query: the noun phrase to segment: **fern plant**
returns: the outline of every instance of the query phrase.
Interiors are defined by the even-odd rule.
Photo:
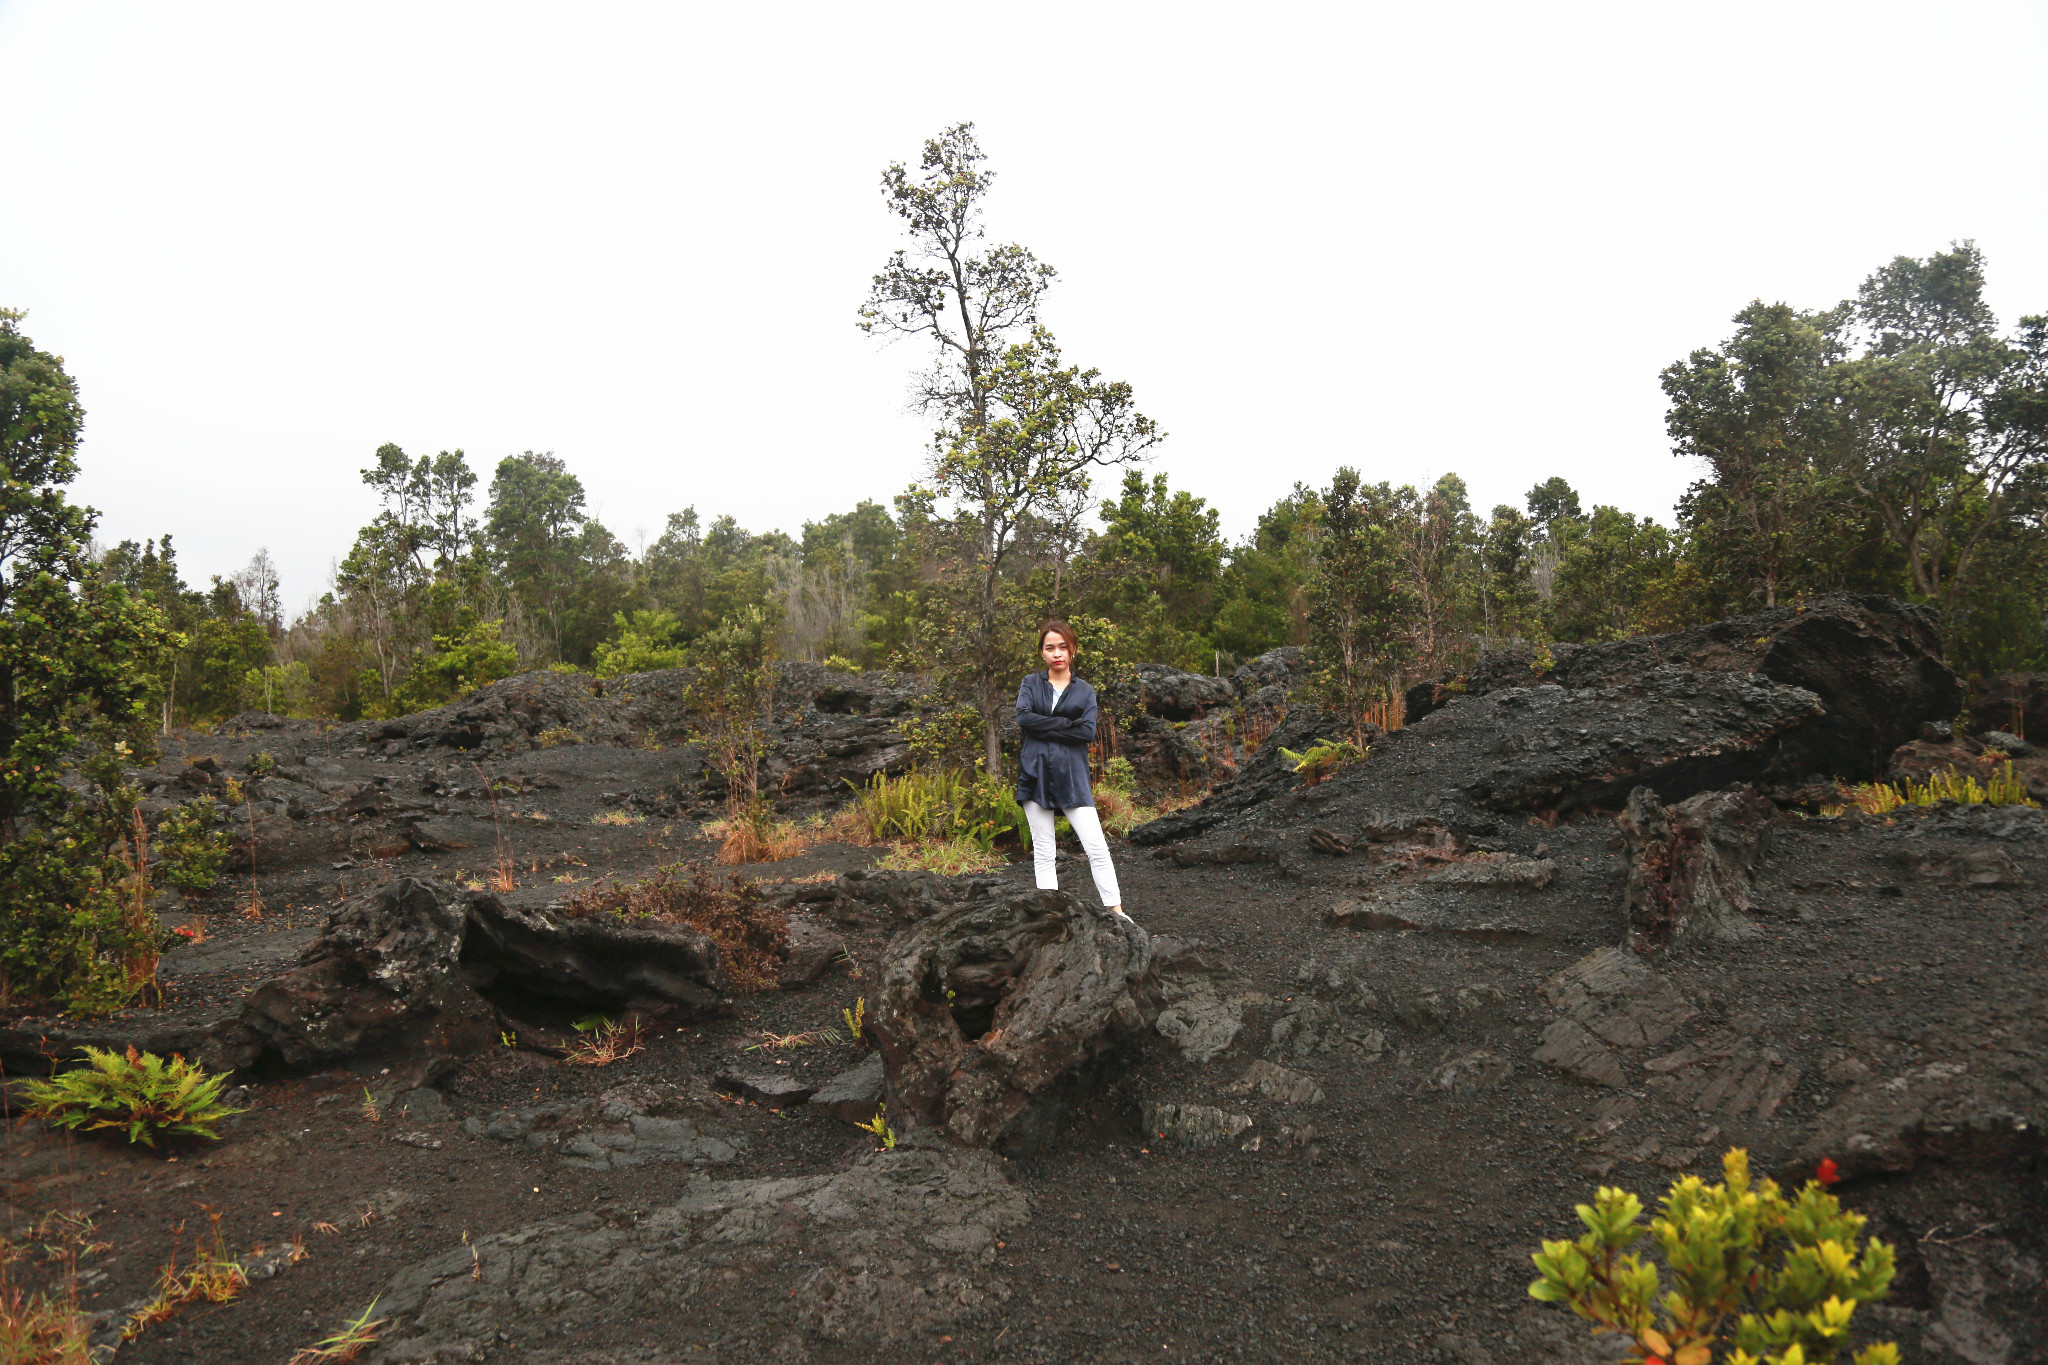
[[[217,1138],[213,1125],[244,1110],[224,1106],[220,1097],[229,1075],[208,1073],[174,1054],[168,1059],[129,1047],[124,1055],[90,1047],[84,1049],[91,1065],[27,1084],[27,1114],[73,1130],[125,1129],[128,1141],[153,1146],[159,1135]]]
[[[1281,746],[1280,753],[1290,763],[1292,771],[1303,778],[1305,786],[1314,786],[1327,779],[1340,769],[1368,758],[1371,750],[1346,741],[1320,739],[1300,753]]]

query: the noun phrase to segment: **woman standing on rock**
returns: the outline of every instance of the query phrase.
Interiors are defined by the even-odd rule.
[[[1079,652],[1074,630],[1063,620],[1045,621],[1038,637],[1046,671],[1027,674],[1020,685],[1016,708],[1022,739],[1015,796],[1023,807],[1029,826],[1037,888],[1058,889],[1055,855],[1055,818],[1063,812],[1084,848],[1103,907],[1127,922],[1109,850],[1093,803],[1087,754],[1097,725],[1097,695],[1090,684],[1073,676],[1072,665]]]

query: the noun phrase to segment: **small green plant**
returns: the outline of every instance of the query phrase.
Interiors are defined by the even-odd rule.
[[[1886,783],[1863,784],[1843,789],[1845,804],[1853,805],[1866,814],[1883,815],[1910,806],[1927,807],[1942,803],[2037,807],[2039,803],[2030,798],[2025,779],[2017,775],[2009,759],[1980,783],[1974,775],[1960,773],[1953,768],[1934,773],[1922,782],[1909,779],[1897,785]]]
[[[865,1025],[865,998],[861,995],[852,1007],[842,1009],[842,1017],[848,1036],[856,1046],[863,1042]]]
[[[231,833],[223,827],[219,805],[212,797],[202,796],[169,810],[162,818],[153,842],[157,862],[165,880],[181,890],[198,893],[212,889],[218,882],[221,866],[232,847]]]
[[[862,665],[843,656],[835,654],[830,656],[823,662],[823,666],[828,669],[858,674],[864,670]]]
[[[269,752],[258,752],[250,757],[245,764],[245,770],[249,775],[259,777],[273,773],[277,767],[277,761]]]
[[[1724,1183],[1711,1186],[1691,1175],[1673,1183],[1658,1216],[1643,1226],[1641,1201],[1621,1189],[1602,1187],[1591,1205],[1576,1206],[1587,1232],[1575,1241],[1547,1241],[1533,1259],[1542,1275],[1528,1290],[1538,1300],[1564,1304],[1593,1324],[1594,1332],[1620,1334],[1631,1342],[1630,1360],[1658,1365],[1710,1365],[1718,1349],[1733,1343],[1726,1365],[1830,1365],[1848,1342],[1855,1306],[1884,1297],[1895,1271],[1892,1248],[1874,1239],[1857,1248],[1865,1218],[1844,1210],[1824,1186],[1835,1178],[1830,1160],[1793,1200],[1768,1179],[1752,1185],[1746,1150],[1732,1149],[1723,1158]],[[1628,1251],[1648,1233],[1656,1237],[1675,1281],[1672,1291],[1658,1298],[1659,1270]],[[1855,1365],[1897,1365],[1900,1353],[1892,1344],[1875,1344],[1854,1355]]]
[[[580,745],[583,741],[582,736],[574,730],[566,727],[552,727],[538,732],[533,739],[534,746],[541,748],[549,748],[570,745]]]
[[[329,1362],[351,1362],[377,1340],[377,1333],[387,1320],[372,1318],[378,1300],[374,1299],[357,1318],[346,1323],[341,1331],[309,1347],[300,1349],[286,1365],[325,1365]]]
[[[1119,755],[1111,758],[1103,765],[1100,786],[1126,794],[1134,794],[1138,785],[1134,767],[1127,758]]]
[[[515,1048],[517,1044],[517,1036],[515,1032],[501,1030],[500,1037],[501,1045],[507,1048]]]
[[[219,1097],[229,1075],[209,1074],[175,1054],[168,1059],[129,1047],[124,1055],[87,1046],[88,1066],[59,1074],[49,1082],[28,1082],[26,1113],[72,1130],[125,1129],[129,1141],[154,1146],[158,1135],[188,1135],[216,1139],[212,1125],[243,1111],[223,1105]]]
[[[1368,758],[1371,750],[1347,741],[1320,739],[1300,754],[1281,746],[1280,753],[1290,763],[1292,771],[1303,778],[1305,786],[1315,786],[1343,768]]]
[[[374,1124],[381,1123],[383,1118],[381,1107],[368,1088],[364,1086],[362,1099],[359,1109],[361,1115],[366,1122]]]
[[[879,1106],[876,1113],[870,1121],[855,1126],[876,1136],[882,1144],[882,1150],[893,1150],[896,1145],[896,1136],[885,1120],[886,1104]]]

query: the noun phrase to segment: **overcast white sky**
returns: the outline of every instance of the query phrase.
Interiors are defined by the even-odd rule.
[[[103,539],[173,534],[188,580],[234,571],[263,543],[283,566],[288,603],[314,596],[375,505],[356,473],[385,440],[418,454],[461,446],[484,475],[508,452],[554,449],[587,484],[594,509],[629,545],[684,505],[782,529],[898,491],[920,471],[925,429],[904,407],[916,350],[863,337],[853,313],[897,237],[878,195],[879,171],[949,123],[974,119],[999,176],[989,226],[1060,268],[1049,319],[1070,357],[1127,380],[1171,435],[1157,466],[1220,508],[1233,537],[1297,480],[1322,483],[1339,462],[1400,483],[1463,473],[1481,510],[1559,472],[1594,500],[1665,518],[1692,473],[1668,452],[1658,369],[1727,333],[1729,316],[1754,296],[1825,307],[1885,260],[1973,237],[1987,250],[2000,318],[2048,310],[2048,191],[2039,93],[2048,58],[2048,7],[2040,3],[1392,4],[907,5],[114,3],[0,0],[0,305],[29,309],[28,333],[69,362],[90,414],[78,494],[103,512]]]

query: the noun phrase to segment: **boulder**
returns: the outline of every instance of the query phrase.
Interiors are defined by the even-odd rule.
[[[1834,594],[1797,607],[1781,607],[1676,632],[1558,650],[1546,679],[1573,690],[1614,686],[1669,665],[1710,672],[1752,673],[1815,694],[1822,712],[1783,741],[1785,767],[1799,776],[1811,771],[1862,782],[1879,776],[1891,751],[1914,736],[1923,721],[1954,717],[1963,705],[1962,687],[1942,660],[1938,622],[1930,609],[1881,596]],[[1506,679],[1516,677],[1516,655],[1491,654],[1467,676],[1468,693],[1498,690]]]
[[[471,902],[484,897],[441,882],[404,877],[355,898],[330,917],[324,932],[304,949],[296,966],[258,986],[244,1001],[239,1020],[236,1059],[241,1065],[272,1052],[293,1068],[331,1063],[381,1045],[438,1040],[450,1050],[465,1050],[489,1040],[490,1012],[457,977]]]
[[[461,1131],[474,1138],[520,1143],[533,1152],[558,1155],[566,1166],[588,1170],[617,1170],[639,1165],[678,1163],[700,1169],[732,1163],[746,1142],[740,1135],[716,1131],[727,1107],[699,1082],[689,1087],[630,1082],[589,1097],[530,1106],[510,1106],[462,1120]]]
[[[886,1075],[882,1056],[872,1053],[860,1064],[834,1077],[810,1097],[811,1107],[825,1110],[837,1117],[856,1124],[868,1124],[885,1102]]]
[[[712,1080],[717,1089],[763,1107],[777,1110],[797,1107],[807,1102],[816,1090],[791,1074],[762,1070],[745,1070],[738,1068],[727,1068],[719,1072]]]
[[[517,908],[489,895],[475,893],[469,904],[469,932],[460,956],[465,978],[484,990],[507,987],[576,1005],[693,1018],[714,1016],[729,1011],[735,991],[723,968],[717,946],[707,935],[687,925],[630,921],[614,916],[572,917],[558,910]]]
[[[1154,1140],[1169,1142],[1184,1148],[1198,1150],[1213,1147],[1232,1140],[1253,1126],[1253,1121],[1249,1115],[1231,1113],[1215,1106],[1161,1102],[1146,1105],[1141,1115],[1145,1130]]]
[[[1143,930],[1060,891],[1019,891],[982,883],[976,893],[898,935],[882,954],[879,999],[869,1027],[887,1068],[890,1122],[898,1127],[933,1127],[969,1147],[1016,1141],[1025,1133],[1024,1112],[1083,1064],[1151,1027],[1159,1009],[1152,945]]]
[[[1754,871],[1774,825],[1775,807],[1747,785],[1694,796],[1672,807],[1662,806],[1648,787],[1635,789],[1617,823],[1625,839],[1628,874],[1623,900],[1631,948],[1646,954],[1679,939],[1739,941],[1756,937],[1760,931],[1748,917]]]
[[[1280,750],[1284,747],[1300,751],[1314,742],[1325,723],[1321,709],[1303,704],[1290,705],[1283,720],[1233,779],[1217,789],[1197,806],[1171,814],[1138,827],[1128,836],[1131,843],[1142,846],[1163,844],[1197,835],[1295,788],[1299,782]]]
[[[1242,697],[1249,698],[1267,687],[1277,687],[1289,692],[1307,680],[1311,669],[1301,649],[1295,646],[1285,646],[1264,653],[1242,665],[1232,675],[1231,682]]]
[[[846,940],[813,915],[791,914],[788,920],[789,951],[778,974],[778,987],[783,990],[803,989],[819,981],[847,951]]]
[[[1536,813],[1549,819],[1577,809],[1619,807],[1634,787],[1649,786],[1666,802],[1740,782],[1786,782],[1777,740],[1822,714],[1814,694],[1755,675],[1664,667],[1617,686],[1572,690],[1549,684],[1454,699],[1416,724],[1374,738],[1369,758],[1342,769],[1315,788],[1303,789],[1276,750],[1282,745],[1298,750],[1325,728],[1320,712],[1297,706],[1245,774],[1201,805],[1140,827],[1130,838],[1141,844],[1193,839],[1173,855],[1187,863],[1258,858],[1286,865],[1293,850],[1308,856],[1312,829],[1349,843],[1382,843],[1428,827],[1455,842],[1500,831],[1502,814]],[[1455,877],[1523,879],[1532,887],[1547,873],[1540,859],[1483,859]]]
[[[1607,947],[1595,951],[1550,979],[1543,988],[1547,1000],[1562,1016],[1547,1026],[1531,1059],[1582,1082],[1616,1088],[1627,1085],[1619,1053],[1647,1048],[1663,1042],[1698,1013],[1670,981],[1621,948]]]
[[[1238,687],[1230,680],[1190,673],[1162,664],[1142,664],[1137,667],[1140,703],[1147,713],[1171,721],[1185,721],[1194,719],[1213,707],[1233,705],[1239,698]]]

